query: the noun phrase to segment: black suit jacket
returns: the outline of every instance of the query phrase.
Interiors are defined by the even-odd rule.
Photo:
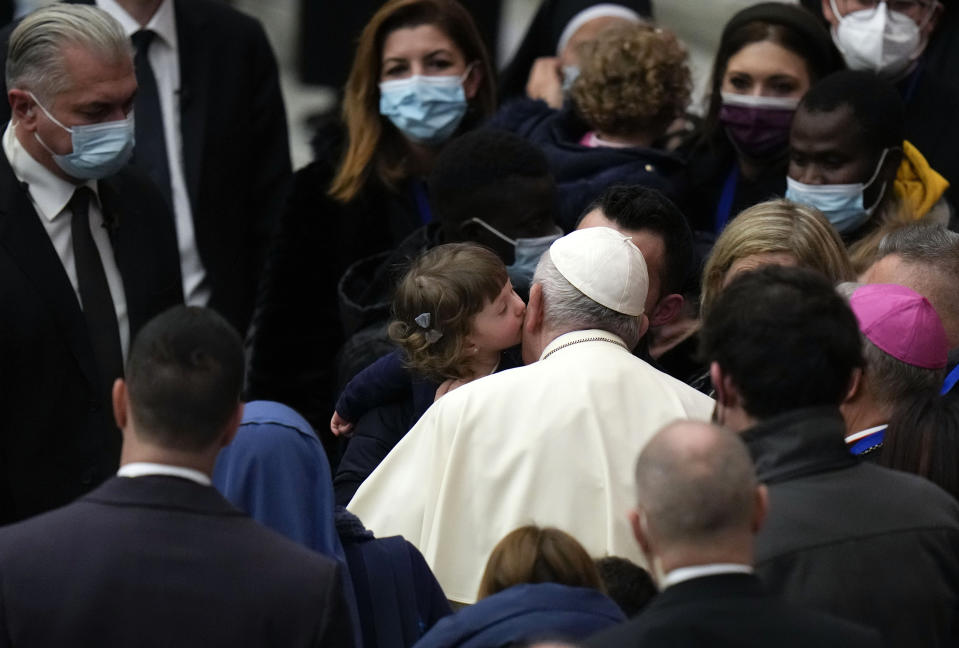
[[[99,377],[86,324],[74,289],[24,187],[20,185],[5,155],[0,151],[0,525],[66,504],[116,471],[119,455],[120,435],[114,423],[110,398]],[[122,277],[128,310],[131,338],[151,317],[182,301],[182,293],[176,239],[170,215],[157,189],[146,178],[126,171],[98,183],[103,211],[117,224],[110,234],[117,266]]]
[[[754,576],[742,574],[723,574],[692,579],[670,587],[661,593],[634,619],[592,637],[585,645],[606,648],[622,646],[662,647],[752,647],[801,648],[814,647],[877,648],[883,645],[878,632],[822,614],[791,606],[764,593],[758,580]]]
[[[259,21],[217,0],[174,0],[182,88],[178,97],[185,177],[193,215],[196,244],[211,288],[210,306],[226,317],[243,336],[251,319],[258,282],[276,215],[281,211],[292,173],[286,119],[275,58]],[[5,64],[10,26],[0,35],[0,60]],[[0,114],[5,122],[11,115],[6,101],[0,101]],[[95,4],[93,0],[68,0],[78,4]]]
[[[339,565],[269,530],[231,506],[216,490],[178,477],[147,476],[135,478],[116,477],[69,506],[0,530],[0,646],[87,646],[94,647],[169,646],[188,647],[281,646],[285,648],[353,646],[343,595]]]

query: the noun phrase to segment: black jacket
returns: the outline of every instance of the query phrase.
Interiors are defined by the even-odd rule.
[[[770,590],[799,605],[821,610],[880,630],[888,647],[951,646],[959,645],[959,503],[941,489],[921,478],[860,461],[849,453],[844,442],[844,423],[838,411],[830,407],[794,411],[768,420],[742,433],[755,462],[759,479],[769,487],[770,511],[756,545],[756,573]]]
[[[876,648],[882,645],[877,632],[826,615],[791,606],[767,594],[754,576],[743,574],[723,574],[697,578],[679,583],[660,593],[636,618],[593,637],[585,645],[598,648],[633,647],[674,647],[695,648],[754,647],[799,648],[811,647]]]

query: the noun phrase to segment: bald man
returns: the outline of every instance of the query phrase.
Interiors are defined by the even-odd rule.
[[[636,619],[591,638],[588,646],[658,646],[691,645],[730,646],[880,646],[881,642],[878,632],[816,612],[803,610],[766,595],[752,571],[754,537],[764,521],[768,500],[765,486],[759,484],[747,448],[735,434],[707,423],[679,420],[666,426],[651,439],[637,460],[635,478],[639,504],[628,514],[636,539],[662,591]]]

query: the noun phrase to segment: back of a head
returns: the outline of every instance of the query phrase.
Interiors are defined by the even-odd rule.
[[[859,130],[860,143],[864,146],[864,151],[877,157],[883,149],[901,147],[904,139],[905,107],[899,92],[890,83],[871,72],[844,70],[829,75],[818,82],[805,94],[797,110],[812,113],[830,113],[845,105],[849,106]]]
[[[914,399],[894,412],[885,436],[879,460],[880,465],[925,477],[959,499],[959,465],[955,459],[959,454],[959,401],[942,397],[935,393],[928,393]]]
[[[548,235],[555,229],[554,220],[557,206],[556,187],[545,156],[541,150],[523,138],[505,131],[482,129],[464,134],[447,144],[439,155],[428,180],[431,203],[449,242],[473,240],[493,247],[499,241],[484,228],[468,221],[477,217],[511,238],[531,238]]]
[[[706,549],[752,536],[756,502],[757,479],[751,458],[741,439],[733,433],[704,422],[678,421],[664,427],[645,447],[636,462],[635,476],[639,508],[643,512],[650,536],[663,548]]]
[[[478,598],[482,599],[519,584],[554,583],[576,587],[585,587],[602,591],[602,585],[596,567],[587,552],[575,538],[558,529],[528,525],[510,532],[495,546],[488,560],[480,585]]]
[[[596,560],[595,563],[607,594],[620,607],[627,618],[631,618],[641,611],[652,599],[658,591],[654,581],[648,572],[628,559],[616,556],[608,556]]]
[[[851,280],[854,275],[845,247],[836,231],[819,211],[811,207],[783,199],[776,199],[757,204],[745,210],[729,223],[717,240],[705,264],[702,281],[702,315],[707,316],[725,281],[727,272],[736,261],[758,254],[786,253],[794,257],[800,266],[819,271],[833,283]]]
[[[843,298],[838,295],[830,282],[819,273],[804,268],[769,266],[741,274],[717,297],[704,322],[700,337],[701,354],[706,362],[716,362],[731,379],[743,398],[742,406],[749,415],[760,420],[801,408],[819,406],[837,407],[846,396],[853,370],[863,365],[860,337],[857,321]]]
[[[608,135],[629,136],[643,135],[651,139],[659,138],[674,120],[684,114],[690,99],[692,84],[686,49],[672,32],[642,23],[617,25],[603,31],[600,38],[585,45],[580,55],[580,75],[572,85],[571,98],[577,111],[591,128]]]
[[[130,401],[131,413],[137,435],[151,444],[168,449],[190,452],[204,451],[217,441],[238,406],[244,379],[244,357],[241,339],[229,323],[213,310],[199,307],[176,306],[154,318],[139,331],[130,348],[125,379]]]
[[[665,272],[663,278],[662,294],[680,293],[693,267],[693,235],[682,211],[668,198],[657,190],[640,185],[616,185],[608,189],[585,210],[584,214],[599,208],[605,217],[623,229],[633,231],[648,230],[658,235],[663,239],[665,251]]]
[[[10,35],[5,71],[7,87],[31,90],[43,101],[47,101],[53,96],[66,89],[70,81],[65,70],[64,48],[75,46],[94,52],[111,61],[125,57],[132,60],[131,45],[120,24],[102,9],[87,5],[57,3],[32,12],[19,23]]]
[[[389,327],[389,337],[405,351],[407,365],[419,374],[441,382],[449,378],[464,378],[469,372],[465,363],[467,340],[475,316],[502,291],[508,279],[506,268],[500,258],[490,250],[474,243],[449,243],[432,248],[415,260],[396,288],[393,303],[393,321]]]
[[[955,338],[959,327],[959,300],[955,299],[955,289],[959,284],[959,234],[942,225],[918,223],[897,229],[887,234],[880,243],[878,256],[880,260],[889,255],[897,255],[906,265],[905,271],[909,276],[894,277],[896,283],[903,283],[924,296],[933,304],[951,338]]]

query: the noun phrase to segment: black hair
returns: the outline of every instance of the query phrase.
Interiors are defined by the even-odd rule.
[[[919,475],[935,483],[955,497],[959,499],[959,464],[956,459],[959,454],[959,401],[932,392],[915,397],[905,405],[897,409],[890,418],[878,464],[891,468]]]
[[[449,241],[475,240],[499,251],[496,238],[489,240],[486,231],[472,224],[463,226],[470,218],[478,218],[495,227],[511,238],[544,236],[552,233],[558,204],[555,184],[545,156],[540,149],[523,138],[505,131],[484,129],[469,132],[449,142],[438,156],[428,180],[431,205]]]
[[[664,244],[665,270],[662,282],[662,295],[681,293],[691,273],[694,257],[692,232],[682,211],[668,198],[657,190],[640,185],[617,185],[609,188],[585,210],[583,216],[595,209],[600,209],[605,217],[627,230],[648,230],[662,237]]]
[[[644,569],[627,559],[615,556],[609,556],[594,560],[608,596],[615,601],[627,618],[632,618],[642,610],[653,598],[657,593],[657,588],[649,573]]]
[[[869,152],[878,155],[884,148],[901,147],[904,139],[905,107],[902,98],[894,86],[873,72],[845,70],[831,74],[812,86],[800,102],[799,110],[810,112],[832,112],[844,105],[848,105],[860,130],[860,135]]]
[[[155,317],[138,332],[130,349],[125,378],[130,400],[131,413],[138,433],[156,444],[169,449],[196,451],[208,448],[218,437],[239,403],[244,377],[244,357],[241,339],[233,327],[221,316],[211,309],[198,307],[176,306]]]
[[[717,362],[742,395],[742,408],[753,418],[763,419],[804,407],[823,406],[838,407],[846,396],[854,369],[863,367],[861,338],[856,319],[847,304],[823,275],[812,270],[793,267],[768,266],[739,275],[720,294],[709,312],[700,334],[701,354],[706,363]]]

